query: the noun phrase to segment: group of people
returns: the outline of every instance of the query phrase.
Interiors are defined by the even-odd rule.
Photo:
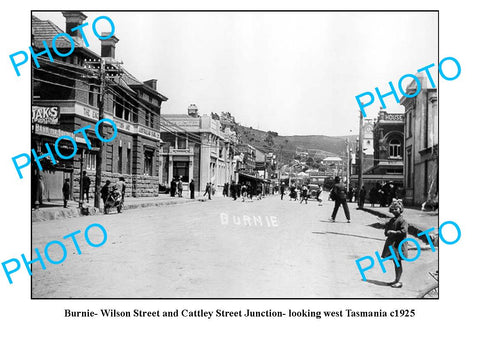
[[[170,183],[170,196],[173,197],[177,196],[179,197],[183,197],[183,181],[179,178],[173,178],[171,182]],[[189,186],[190,194],[190,198],[193,199],[195,198],[195,183],[193,179],[190,180]]]
[[[320,202],[321,202],[320,196],[322,191],[321,187],[320,187],[314,192],[312,197],[312,190],[309,189],[307,185],[303,184],[305,185],[299,186],[295,186],[293,185],[289,187],[289,193],[290,201],[296,201],[300,198],[300,203],[305,202],[306,205],[307,203],[309,198],[312,198]],[[281,200],[283,200],[283,196],[285,195],[285,187],[283,184],[280,186],[280,190]]]
[[[89,201],[89,194],[91,182],[90,178],[88,176],[86,171],[83,171],[82,175],[81,192],[81,200],[84,200],[86,197],[87,204]],[[68,201],[70,198],[70,182],[69,178],[66,178],[62,187],[62,192],[64,203],[64,208],[68,208]],[[42,203],[40,200],[40,204]]]
[[[387,182],[382,185],[378,181],[375,186],[370,189],[368,194],[370,203],[373,208],[377,202],[381,207],[385,207],[390,206],[393,200],[399,198],[398,196],[402,196],[396,185],[392,182]]]

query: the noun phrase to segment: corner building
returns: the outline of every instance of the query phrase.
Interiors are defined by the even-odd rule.
[[[90,199],[94,197],[95,187],[96,158],[99,151],[100,142],[95,134],[94,128],[99,119],[100,90],[101,86],[97,70],[92,69],[101,57],[106,63],[107,84],[104,99],[104,118],[112,119],[117,126],[118,134],[114,140],[104,144],[102,159],[102,186],[108,178],[114,183],[120,176],[125,177],[127,186],[126,196],[153,196],[158,195],[160,150],[162,142],[160,138],[160,122],[161,104],[168,99],[157,91],[155,78],[142,83],[116,62],[115,55],[115,46],[119,39],[114,36],[102,41],[101,56],[86,48],[79,31],[72,32],[71,29],[82,24],[88,16],[78,11],[62,12],[66,20],[66,32],[73,38],[75,45],[73,53],[66,57],[57,57],[52,48],[52,39],[63,31],[49,20],[42,20],[32,15],[32,44],[35,52],[40,53],[45,50],[43,43],[45,41],[55,61],[51,62],[46,54],[38,57],[41,68],[32,67],[33,98],[32,103],[32,148],[40,155],[47,153],[45,143],[49,144],[55,156],[53,145],[58,137],[68,134],[75,139],[78,149],[74,157],[65,161],[56,157],[57,164],[52,164],[50,158],[43,158],[41,162],[44,171],[40,171],[32,158],[32,197],[42,196],[44,201],[62,199],[62,186],[65,178],[69,178],[71,185],[70,197],[75,200],[79,200],[81,171],[86,171],[91,180]],[[65,55],[71,48],[70,43],[64,36],[56,40],[57,49]],[[86,142],[80,133],[74,136],[73,132],[90,124],[87,135],[93,149],[88,148]],[[63,155],[70,155],[72,151],[71,143],[61,141],[59,145]],[[103,124],[104,139],[112,136],[113,130],[109,124]],[[41,174],[45,190],[40,193],[38,187],[38,179]],[[110,33],[102,33],[104,37]]]

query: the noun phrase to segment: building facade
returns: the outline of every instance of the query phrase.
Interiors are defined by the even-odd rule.
[[[406,119],[405,126],[405,173],[404,177],[405,185],[405,200],[410,204],[419,205],[427,201],[438,201],[438,169],[439,165],[438,140],[438,117],[437,90],[431,87],[426,77],[418,73],[416,77],[420,80],[421,88],[420,92],[413,98],[401,97],[400,104],[404,106]],[[406,89],[406,93],[411,95],[417,92],[417,83],[413,80]]]
[[[102,158],[102,175],[101,186],[108,179],[114,182],[121,176],[125,178],[127,186],[126,196],[154,196],[158,194],[158,177],[161,141],[160,136],[160,115],[161,103],[168,99],[156,90],[156,80],[141,82],[119,65],[115,58],[115,45],[119,40],[114,36],[102,41],[101,56],[85,47],[79,31],[72,32],[71,29],[82,24],[87,16],[78,11],[62,12],[66,20],[66,33],[71,35],[75,43],[74,52],[66,57],[59,57],[53,53],[55,63],[38,57],[41,68],[32,68],[33,99],[32,104],[32,147],[39,156],[47,154],[46,143],[53,147],[56,139],[61,136],[68,135],[75,139],[78,149],[74,157],[65,161],[56,157],[57,164],[53,164],[50,158],[46,157],[41,160],[43,171],[32,161],[32,196],[37,200],[51,200],[62,199],[62,184],[67,177],[72,182],[70,197],[79,201],[80,191],[80,180],[82,171],[86,171],[91,180],[90,198],[93,198],[95,190],[95,176],[98,157]],[[101,141],[96,136],[94,128],[99,119],[99,107],[102,99],[101,92],[102,85],[99,75],[100,59],[106,63],[106,73],[105,94],[103,98],[104,117],[113,120],[119,132],[113,141],[103,144],[103,154],[99,154]],[[41,20],[32,15],[32,37],[34,52],[45,50],[44,41],[51,50],[53,38],[63,31],[49,20]],[[71,48],[66,38],[56,40],[58,51],[65,53]],[[73,150],[71,143],[61,141],[58,146],[64,155],[70,155]],[[86,131],[91,148],[81,134],[72,134],[76,130],[90,126]],[[113,135],[113,129],[106,123],[103,130],[104,139]],[[38,188],[41,179],[44,189],[41,193]],[[105,36],[109,33],[101,33]]]
[[[363,165],[363,181],[367,191],[372,187],[388,183],[392,183],[397,188],[403,188],[404,148],[404,113],[389,113],[384,110],[380,110],[377,119],[374,123],[372,131],[373,139],[373,157],[371,158],[373,165],[368,168]],[[352,185],[358,187],[358,171],[351,177]]]
[[[197,107],[193,103],[188,109],[188,114],[166,114],[162,116],[164,127],[161,134],[164,144],[161,154],[161,168],[159,180],[167,186],[174,179],[183,181],[184,185],[193,179],[197,191],[204,190],[207,184],[211,182],[216,191],[222,190],[224,184],[234,180],[235,174],[235,168],[234,151],[237,141],[235,132],[228,127],[224,127],[217,118],[207,115],[199,115]]]

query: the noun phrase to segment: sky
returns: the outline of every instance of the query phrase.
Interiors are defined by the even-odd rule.
[[[185,114],[190,103],[195,103],[201,114],[228,111],[243,125],[277,132],[281,135],[320,135],[340,136],[358,133],[359,109],[355,96],[368,91],[374,93],[377,86],[383,94],[389,92],[389,80],[397,87],[398,80],[406,73],[415,74],[417,70],[432,63],[438,64],[438,20],[436,12],[85,12],[89,24],[85,30],[91,49],[100,55],[100,42],[92,32],[92,23],[98,16],[107,15],[115,23],[115,35],[119,40],[116,47],[116,59],[124,62],[123,66],[139,80],[158,79],[157,90],[170,99],[162,104],[162,114]],[[33,12],[38,18],[50,20],[65,31],[65,19],[60,12]],[[390,96],[385,99],[388,112],[404,112],[403,108]],[[367,118],[375,118],[380,108],[380,103],[377,97],[374,103],[366,108]],[[102,20],[96,25],[99,32],[111,30],[109,24]]]

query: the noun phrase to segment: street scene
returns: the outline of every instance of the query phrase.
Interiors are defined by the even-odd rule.
[[[388,273],[383,273],[378,263],[366,273],[367,281],[363,281],[354,260],[381,250],[385,239],[379,218],[367,212],[357,210],[350,204],[353,222],[348,224],[342,212],[335,223],[328,222],[334,203],[328,200],[322,207],[315,202],[302,205],[276,195],[262,200],[232,202],[231,198],[217,197],[210,201],[198,201],[182,204],[127,210],[123,214],[93,216],[35,223],[33,230],[34,247],[41,249],[51,240],[61,240],[65,234],[93,223],[101,223],[109,233],[106,244],[98,248],[90,248],[81,237],[77,238],[82,254],[78,255],[72,242],[64,242],[68,252],[67,260],[59,266],[48,264],[45,271],[36,263],[33,272],[33,297],[72,298],[100,297],[111,298],[127,297],[132,298],[280,298],[284,297],[299,298],[414,298],[433,281],[427,272],[438,268],[437,253],[433,253],[425,243],[420,258],[414,262],[406,264],[402,289],[392,289],[387,283],[394,280],[393,262],[389,260],[384,263]],[[61,250],[52,247],[51,258],[61,258]],[[275,216],[276,226],[270,226],[265,219]]]
[[[436,74],[425,72],[425,66],[438,60],[438,12],[393,12],[377,13],[345,12],[274,13],[262,12],[59,12],[32,12],[32,150],[30,165],[19,162],[26,153],[13,158],[19,177],[27,166],[31,168],[32,248],[45,253],[45,270],[38,261],[32,265],[32,298],[439,298],[438,266],[439,152]],[[106,242],[97,248],[79,236],[78,245],[63,236],[96,223],[106,228]],[[392,42],[378,26],[397,23],[406,26]],[[432,245],[416,235],[431,228]],[[63,247],[44,248],[53,240],[62,241]],[[370,103],[357,99],[371,94]],[[100,241],[100,235],[92,231],[92,240]]]

